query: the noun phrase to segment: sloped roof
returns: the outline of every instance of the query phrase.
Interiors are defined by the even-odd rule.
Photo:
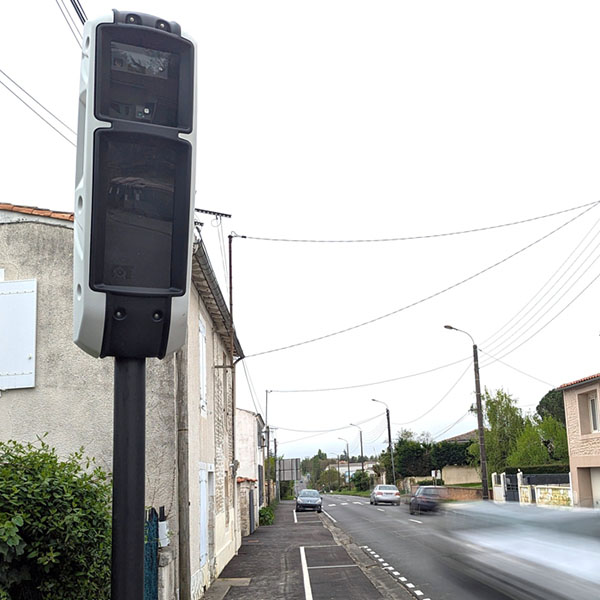
[[[74,214],[71,212],[55,211],[34,207],[19,205],[15,205],[7,203],[0,203],[0,210],[3,210],[11,212],[37,216],[46,217],[74,222]]]
[[[201,239],[194,244],[194,250],[192,262],[192,281],[209,313],[215,325],[217,332],[226,344],[230,338],[230,314],[209,259],[204,245]],[[21,214],[25,216],[43,217],[71,222],[75,221],[73,212],[54,211],[37,207],[0,203],[0,211],[4,211]],[[243,351],[236,334],[234,337],[234,356],[243,357]]]
[[[469,443],[472,441],[477,439],[478,435],[478,429],[474,429],[474,430],[441,440],[442,441],[458,443]]]
[[[572,382],[560,385],[557,389],[561,390],[577,386],[582,384],[591,382],[595,380],[600,379],[600,373],[593,375],[587,377],[576,380]]]

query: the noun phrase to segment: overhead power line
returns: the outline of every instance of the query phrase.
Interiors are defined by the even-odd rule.
[[[367,239],[340,239],[336,240],[328,239],[295,239],[264,237],[233,234],[233,237],[237,237],[249,240],[275,242],[300,243],[350,244],[351,243],[379,243],[430,239],[468,234],[499,229],[541,220],[598,204],[600,201],[590,203],[530,218],[512,222],[464,230],[434,234],[429,234],[413,236]]]
[[[87,20],[87,16],[79,0],[71,0],[71,3],[81,22],[84,25]]]
[[[55,0],[58,7],[71,32],[74,37],[76,42],[81,49],[83,44],[81,43],[82,35],[68,10],[63,0]]]
[[[76,143],[74,142],[65,135],[47,119],[39,113],[4,82],[0,79],[0,84],[2,85],[21,102],[39,118],[43,121],[68,142],[76,148]],[[0,69],[0,73],[6,77],[40,106],[57,120],[71,131],[73,131],[67,126],[50,111],[47,109],[9,77],[5,72]]]
[[[480,347],[479,346],[479,351],[494,360],[485,365],[482,365],[482,368],[486,367],[494,363],[494,362],[498,362],[503,365],[530,378],[547,385],[551,388],[554,389],[556,386],[546,381],[525,372],[517,368],[506,363],[492,355],[487,352]]]
[[[600,201],[586,205],[585,210],[553,230],[529,244],[487,267],[447,287],[414,302],[385,314],[349,327],[313,338],[284,346],[251,354],[246,355],[246,358],[250,358],[290,349],[319,341],[343,334],[377,322],[424,303],[458,287],[476,278],[505,263],[548,238],[588,212],[599,204]]]

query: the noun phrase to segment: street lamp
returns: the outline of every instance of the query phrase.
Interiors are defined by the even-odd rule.
[[[266,401],[265,406],[265,421],[266,431],[267,453],[267,467],[266,472],[267,494],[267,505],[270,505],[271,499],[271,495],[270,472],[271,468],[270,457],[270,430],[268,420],[268,406],[269,394],[272,390],[265,390]]]
[[[376,399],[372,399],[372,401],[377,402],[382,404],[386,407],[386,411],[388,434],[389,450],[391,459],[392,473],[392,484],[395,484],[395,471],[393,453],[393,446],[391,433],[390,412],[388,407],[386,403],[382,401]]]
[[[471,339],[473,346],[473,353],[475,380],[476,401],[478,428],[480,455],[482,486],[482,500],[489,500],[489,495],[487,471],[487,465],[485,445],[484,432],[483,415],[481,398],[480,381],[478,355],[478,348],[472,336],[467,332],[449,325],[443,326],[449,330],[459,331],[467,335]]]
[[[349,444],[347,440],[343,438],[339,437],[338,439],[339,439],[346,442],[347,466],[348,478],[348,486],[350,490],[350,461],[349,448]]]
[[[364,473],[364,463],[363,444],[362,429],[357,425],[350,423],[350,425],[359,429],[360,435],[360,440],[361,458],[361,462],[362,470]]]

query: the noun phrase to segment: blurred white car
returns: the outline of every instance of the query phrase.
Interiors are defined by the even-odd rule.
[[[495,504],[491,501],[451,506],[447,509],[436,533],[428,539],[432,549],[443,562],[463,576],[468,575],[516,600],[571,600],[575,598],[600,598],[600,512],[587,509],[559,509],[524,506],[514,503]]]

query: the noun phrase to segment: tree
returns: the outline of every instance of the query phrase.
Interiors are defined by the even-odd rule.
[[[566,422],[563,398],[563,394],[562,390],[552,389],[541,399],[536,408],[536,412],[542,420],[549,415],[566,426]]]
[[[568,462],[568,449],[566,431],[564,425],[552,417],[548,416],[541,420],[534,418],[527,419],[523,431],[518,439],[514,450],[507,459],[508,466],[520,467],[547,464],[554,462]]]
[[[370,489],[370,485],[371,481],[370,477],[368,473],[361,470],[355,472],[352,476],[351,480],[356,490],[361,491],[366,491]]]
[[[40,439],[37,443],[20,444],[14,441],[0,443],[0,595],[15,600],[34,597],[46,600],[109,600],[110,590],[111,515],[110,509],[111,485],[107,475],[99,467],[93,468],[91,462],[84,460],[82,451],[74,453],[66,460],[59,460],[55,450]]]
[[[516,401],[507,393],[500,389],[492,395],[486,388],[483,395],[485,429],[484,436],[487,458],[488,474],[495,472],[502,472],[507,465],[508,456],[515,450],[517,440],[525,428],[525,421],[520,410],[516,405]],[[475,442],[468,447],[473,462],[478,463],[479,459],[479,443]]]
[[[432,469],[441,469],[448,465],[460,465],[458,466],[468,465],[470,456],[468,451],[469,445],[465,443],[461,444],[454,442],[442,441],[432,445],[431,453],[431,463]]]

